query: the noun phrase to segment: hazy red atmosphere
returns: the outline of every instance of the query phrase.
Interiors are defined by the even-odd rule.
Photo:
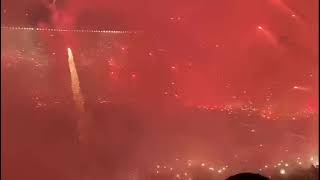
[[[219,174],[216,179],[222,179],[236,172],[247,170],[269,175],[272,168],[279,163],[291,163],[287,170],[294,166],[307,166],[318,163],[319,74],[318,47],[318,0],[197,0],[89,0],[1,0],[1,101],[2,177],[6,180],[32,179],[37,180],[151,180],[154,175],[172,171],[177,179],[191,179],[183,167],[197,164]]]

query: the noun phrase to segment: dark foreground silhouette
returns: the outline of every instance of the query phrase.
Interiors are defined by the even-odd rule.
[[[248,173],[241,173],[236,175],[235,175],[228,178],[225,180],[269,180],[269,178],[263,176],[258,174]]]

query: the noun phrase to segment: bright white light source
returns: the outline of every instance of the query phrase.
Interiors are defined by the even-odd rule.
[[[286,171],[283,169],[281,169],[280,172],[280,174],[284,175],[285,173],[286,175]]]

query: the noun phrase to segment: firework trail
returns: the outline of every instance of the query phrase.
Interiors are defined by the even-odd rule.
[[[80,117],[78,121],[78,131],[80,140],[80,142],[82,138],[80,137],[83,137],[85,125],[85,118],[84,99],[82,94],[81,91],[78,75],[74,61],[72,50],[69,47],[68,50],[68,60],[69,68],[71,79],[71,86],[73,95],[73,99],[76,107],[77,113],[81,114],[80,115]]]

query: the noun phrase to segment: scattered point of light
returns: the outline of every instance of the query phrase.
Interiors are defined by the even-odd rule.
[[[263,167],[268,168],[268,165],[266,165]]]
[[[158,170],[160,167],[160,165],[157,165]]]
[[[217,43],[215,46],[216,48],[220,47]]]
[[[260,30],[262,30],[264,28],[261,26],[256,27]]]
[[[159,174],[159,171],[157,169],[156,173]]]
[[[188,174],[189,173],[185,172],[184,175],[187,176]]]
[[[132,74],[131,77],[133,79],[137,78],[136,77],[136,74]]]
[[[285,167],[288,167],[290,165],[287,163],[285,163]]]
[[[294,17],[297,15],[293,14],[290,16]]]
[[[253,133],[257,131],[255,129],[251,129],[251,130],[249,131]]]
[[[210,167],[209,170],[214,171],[214,168]]]
[[[287,174],[286,173],[285,169],[281,169],[280,172],[280,174],[285,175],[283,174]]]
[[[276,165],[280,166],[283,164],[279,163]]]
[[[180,178],[180,175],[178,174],[175,175],[177,176],[175,177]]]
[[[190,163],[188,163],[188,166],[192,166],[192,164]]]
[[[311,156],[310,161],[314,161],[314,158],[312,157]]]
[[[205,163],[201,163],[201,166],[204,167],[205,165]]]
[[[218,170],[218,173],[222,173],[222,170]]]
[[[170,168],[170,171],[174,170],[172,169],[174,168]]]

